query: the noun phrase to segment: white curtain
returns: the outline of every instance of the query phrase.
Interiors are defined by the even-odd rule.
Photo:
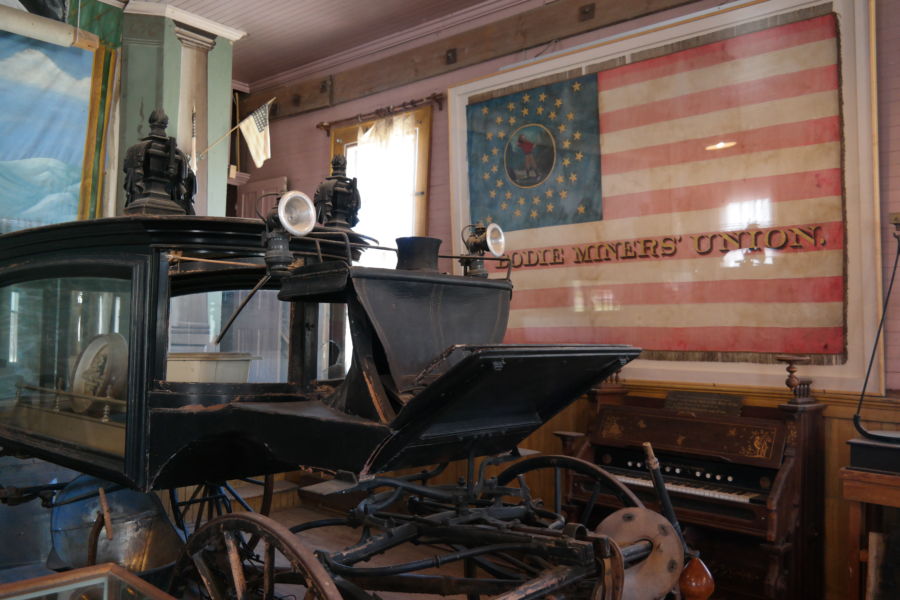
[[[415,223],[415,201],[418,130],[414,118],[410,112],[381,119],[367,129],[360,129],[356,145],[347,148],[348,176],[358,178],[358,186],[361,196],[361,209],[359,213],[359,224],[354,228],[357,232],[376,238],[382,246],[396,247],[396,238],[413,235]],[[395,268],[397,256],[392,252],[370,250],[365,252],[359,264],[372,267]]]

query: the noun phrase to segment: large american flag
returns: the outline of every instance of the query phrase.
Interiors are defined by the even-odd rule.
[[[509,233],[508,247],[516,251],[515,287],[507,342],[579,342],[630,343],[644,348],[646,357],[745,360],[782,353],[814,354],[826,362],[842,361],[845,350],[845,287],[842,158],[838,50],[835,16],[827,15],[733,37],[598,73],[602,220]]]

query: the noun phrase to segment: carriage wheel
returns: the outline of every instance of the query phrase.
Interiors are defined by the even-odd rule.
[[[333,580],[311,551],[284,526],[264,516],[253,513],[240,513],[219,516],[206,523],[188,539],[181,557],[176,565],[168,592],[180,598],[201,598],[211,600],[246,600],[259,598],[267,600],[292,596],[298,599],[341,600],[342,596]]]
[[[587,526],[601,493],[612,494],[626,507],[643,507],[643,504],[634,493],[607,471],[596,465],[585,460],[563,455],[540,455],[526,458],[512,465],[500,473],[497,477],[498,484],[504,486],[508,484],[519,475],[523,475],[532,480],[531,485],[539,480],[552,485],[553,494],[552,503],[548,507],[558,514],[563,514],[565,508],[564,503],[574,497],[581,506],[577,513],[566,515],[569,522],[576,522]]]
[[[233,512],[235,502],[245,510],[253,512],[251,508],[232,486],[228,482],[220,483],[211,483],[207,482],[194,487],[191,495],[183,499],[179,499],[177,490],[173,488],[169,490],[169,500],[175,524],[186,537],[192,531],[197,531],[201,525],[215,517]],[[263,481],[251,480],[244,480],[262,486],[262,495],[258,514],[268,515],[271,509],[274,490],[274,476],[270,474],[264,476]]]

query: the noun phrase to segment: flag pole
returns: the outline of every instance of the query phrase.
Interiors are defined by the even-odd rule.
[[[202,158],[208,153],[210,149],[214,147],[233,132],[239,128],[241,123],[249,117],[245,117],[236,125],[223,134],[198,155],[198,159]],[[270,104],[275,101],[278,97],[273,97],[262,105],[263,106]]]
[[[190,168],[196,173],[198,169],[198,156],[197,152],[196,121],[196,108],[195,103],[192,103],[191,128],[192,126],[191,147],[191,151]]]

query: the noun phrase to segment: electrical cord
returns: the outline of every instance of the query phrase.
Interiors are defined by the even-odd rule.
[[[891,435],[874,433],[862,427],[860,414],[868,382],[880,339],[884,326],[888,306],[896,276],[898,264],[900,260],[900,235],[896,230],[893,234],[898,243],[888,289],[883,302],[881,319],[877,330],[865,376],[856,411],[853,417],[853,425],[861,435],[869,439],[900,445],[900,435]]]

